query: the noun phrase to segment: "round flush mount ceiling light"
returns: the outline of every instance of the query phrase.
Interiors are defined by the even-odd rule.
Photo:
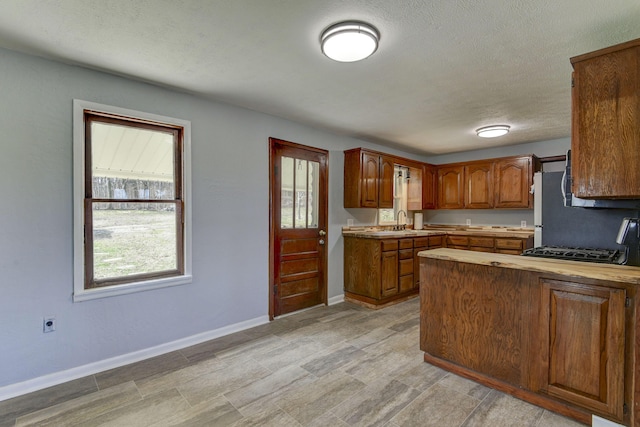
[[[507,125],[493,125],[491,126],[483,127],[476,130],[477,136],[485,138],[493,138],[497,137],[502,136],[508,133],[511,127]]]
[[[377,29],[367,23],[356,21],[345,21],[331,26],[324,30],[321,35],[321,44],[322,52],[329,58],[339,62],[353,62],[362,60],[373,54],[377,49],[380,35]]]

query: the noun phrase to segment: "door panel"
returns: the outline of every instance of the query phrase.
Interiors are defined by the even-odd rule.
[[[542,284],[543,299],[542,318],[546,323],[542,329],[545,333],[544,340],[549,346],[542,349],[542,360],[546,361],[547,380],[546,391],[550,394],[590,409],[621,421],[623,416],[624,386],[624,346],[625,290],[567,282],[543,279]]]
[[[270,318],[283,314],[327,302],[326,269],[327,185],[328,151],[270,138],[270,305],[269,310]]]

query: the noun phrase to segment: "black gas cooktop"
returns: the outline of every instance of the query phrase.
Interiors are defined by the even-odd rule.
[[[559,247],[557,246],[541,246],[525,250],[521,255],[528,256],[580,261],[614,264],[618,264],[623,254],[618,250],[607,249],[587,248]]]

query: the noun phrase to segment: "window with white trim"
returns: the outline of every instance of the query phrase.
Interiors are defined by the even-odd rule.
[[[186,283],[190,281],[190,197],[190,122],[166,117],[78,100],[74,100],[74,301],[115,295]]]

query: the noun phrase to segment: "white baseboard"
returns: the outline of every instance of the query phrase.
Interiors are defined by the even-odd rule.
[[[22,382],[0,387],[0,401],[5,400],[94,374],[104,371],[140,361],[184,348],[240,331],[241,331],[270,322],[267,315],[241,322],[160,345],[88,364],[62,371],[49,374]]]
[[[592,427],[624,427],[624,426],[602,418],[595,415],[592,415]]]
[[[328,303],[328,305],[332,305],[344,302],[344,294],[342,294],[337,296],[329,298]]]

